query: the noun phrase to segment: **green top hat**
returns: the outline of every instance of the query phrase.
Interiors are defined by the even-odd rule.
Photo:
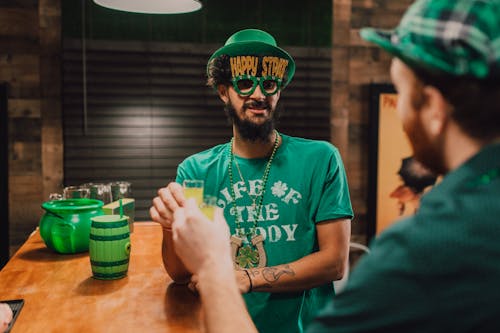
[[[295,63],[292,57],[284,50],[278,47],[276,41],[272,35],[264,31],[256,29],[246,29],[237,32],[228,38],[223,47],[220,48],[213,53],[208,62],[209,63],[215,58],[222,55],[235,56],[275,56],[288,60],[288,65],[286,69],[287,79],[282,86],[285,87],[293,78],[295,71]]]
[[[368,41],[376,44],[391,54],[401,59],[411,67],[422,68],[446,73],[456,76],[462,76],[480,79],[494,79],[500,77],[500,0],[417,0],[406,12],[397,28],[393,30],[379,30],[371,28],[365,28],[361,30],[361,37]]]

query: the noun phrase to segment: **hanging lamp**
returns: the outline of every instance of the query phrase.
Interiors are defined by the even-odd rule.
[[[117,10],[130,12],[150,14],[175,14],[192,12],[201,9],[202,5],[201,1],[197,0],[92,0],[97,4],[104,7]]]

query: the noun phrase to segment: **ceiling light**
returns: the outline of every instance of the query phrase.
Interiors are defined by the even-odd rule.
[[[112,9],[130,12],[152,14],[174,14],[192,12],[201,9],[202,5],[201,1],[197,0],[94,0],[95,3],[104,7]]]

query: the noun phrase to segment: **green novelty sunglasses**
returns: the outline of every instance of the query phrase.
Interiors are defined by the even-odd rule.
[[[243,76],[238,76],[231,79],[234,88],[237,93],[242,96],[248,96],[252,94],[255,90],[258,84],[262,92],[266,96],[270,96],[275,94],[281,89],[282,79],[277,78],[272,76],[266,76],[258,77],[247,75]]]

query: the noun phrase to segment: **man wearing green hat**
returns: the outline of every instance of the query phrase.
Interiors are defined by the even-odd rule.
[[[245,29],[234,34],[210,57],[207,67],[208,86],[213,87],[224,104],[224,109],[233,126],[233,137],[230,141],[189,157],[178,166],[176,181],[159,190],[150,211],[152,219],[164,226],[163,259],[168,273],[176,282],[188,282],[193,290],[206,283],[195,268],[183,265],[176,256],[172,244],[171,222],[173,214],[187,203],[181,185],[185,180],[204,180],[204,194],[214,196],[218,206],[224,210],[220,217],[229,227],[230,233],[221,232],[217,237],[224,247],[230,248],[231,269],[220,276],[221,281],[230,280],[237,283],[238,290],[243,296],[252,319],[260,332],[300,332],[313,319],[313,315],[334,296],[332,281],[342,278],[347,262],[351,220],[353,216],[345,172],[338,150],[331,143],[288,136],[274,129],[278,102],[282,91],[291,81],[295,72],[295,61],[286,51],[277,46],[275,39],[269,33],[256,29]]]
[[[374,240],[370,254],[364,256],[353,271],[343,292],[336,296],[307,329],[309,333],[322,332],[500,332],[500,266],[498,262],[500,253],[500,0],[418,0],[408,9],[398,27],[391,31],[363,29],[360,36],[378,45],[394,56],[391,68],[391,78],[398,92],[397,111],[412,147],[415,158],[436,173],[444,175],[442,181],[424,196],[416,214],[395,224]],[[256,332],[255,328],[248,319],[235,282],[220,276],[231,267],[229,246],[222,246],[219,237],[228,229],[218,217],[213,224],[203,218],[192,202],[188,201],[187,205],[176,212],[172,225],[176,251],[190,270],[202,278],[198,286],[206,312],[208,332]],[[199,247],[204,248],[203,253],[196,252]]]

